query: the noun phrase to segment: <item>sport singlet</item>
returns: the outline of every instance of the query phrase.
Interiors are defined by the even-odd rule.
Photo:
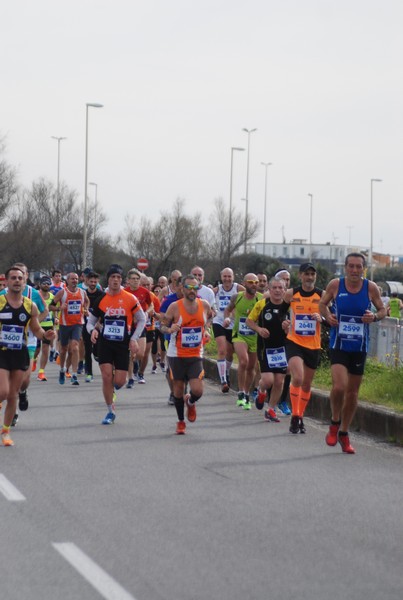
[[[69,326],[76,325],[82,325],[84,322],[84,311],[85,291],[78,287],[75,292],[72,292],[66,287],[63,292],[60,302],[60,305],[68,305],[60,311],[60,324]]]
[[[331,309],[338,320],[338,325],[331,328],[330,335],[330,348],[337,349],[349,352],[367,352],[369,340],[369,325],[362,322],[362,317],[366,310],[370,310],[371,304],[369,296],[367,279],[362,279],[362,286],[360,291],[356,293],[349,292],[346,288],[345,283],[345,278],[340,278],[339,283],[339,288]]]
[[[10,306],[5,295],[0,297],[0,350],[21,350],[27,343],[28,329],[31,318],[33,302],[28,297],[23,297],[23,302],[19,308],[15,308]]]
[[[258,352],[263,348],[274,348],[283,347],[286,339],[286,335],[282,327],[282,323],[287,317],[289,309],[289,304],[285,302],[281,302],[280,304],[275,304],[269,299],[263,299],[257,303],[249,315],[249,318],[256,322],[260,327],[268,329],[271,335],[267,338],[258,337]]]
[[[215,305],[217,312],[216,316],[213,319],[213,323],[223,326],[224,318],[224,310],[228,305],[232,296],[238,292],[238,286],[235,282],[227,292],[224,288],[222,284],[219,284],[217,291],[215,295]],[[231,329],[233,325],[233,321],[231,318],[231,323],[228,329]]]
[[[53,314],[50,310],[45,318],[45,320],[41,321],[42,328],[43,327],[47,327],[45,328],[52,327],[53,325]],[[40,297],[41,295],[42,300],[47,306],[49,309],[49,305],[53,302],[54,298],[53,294],[49,292],[49,296],[46,300],[41,292],[42,291],[39,291]]]
[[[389,304],[390,310],[390,317],[401,319],[400,308],[400,299],[393,296],[390,300]]]
[[[315,287],[311,292],[304,291],[300,285],[299,287],[293,289],[293,294],[290,305],[291,319],[291,324],[289,333],[287,339],[305,348],[313,350],[317,350],[321,348],[321,323],[312,317],[312,313],[319,313],[319,302],[322,294],[322,290]]]
[[[262,299],[262,294],[258,292],[253,298],[249,299],[245,297],[245,293],[243,291],[238,293],[235,303],[235,316],[233,330],[233,339],[239,335],[244,336],[256,336],[256,332],[247,327],[246,320],[258,301]]]
[[[169,357],[202,357],[203,351],[203,345],[204,329],[206,320],[205,316],[203,302],[196,297],[197,309],[194,314],[189,314],[186,310],[184,304],[184,299],[178,300],[177,303],[179,311],[179,320],[177,321],[181,327],[179,331],[171,334],[167,355]]]
[[[115,342],[128,343],[131,332],[133,321],[133,316],[137,311],[141,310],[141,305],[134,295],[127,292],[122,289],[115,296],[105,292],[95,301],[94,305],[90,310],[92,314],[100,319],[103,326],[101,334],[102,339],[109,342]]]

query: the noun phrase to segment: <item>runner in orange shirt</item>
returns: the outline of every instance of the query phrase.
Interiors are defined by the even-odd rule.
[[[96,299],[88,317],[87,330],[91,335],[91,341],[95,344],[99,338],[98,353],[98,359],[102,377],[104,398],[108,411],[101,424],[107,425],[112,424],[116,419],[114,403],[115,395],[114,389],[120,389],[126,381],[130,355],[129,350],[135,354],[138,350],[138,341],[145,324],[145,316],[139,302],[134,295],[123,290],[121,286],[122,280],[122,268],[118,265],[111,265],[107,273],[108,281],[108,289],[100,297]]]
[[[193,275],[187,275],[183,283],[183,291],[184,297],[170,305],[162,320],[161,332],[171,335],[167,354],[168,358],[171,378],[173,382],[173,390],[175,405],[178,417],[176,434],[185,434],[186,424],[184,420],[184,407],[186,402],[188,422],[196,421],[196,401],[203,395],[203,381],[204,372],[202,359],[204,331],[207,320],[211,319],[212,313],[209,303],[205,300],[196,297],[200,285]],[[189,381],[190,393],[184,397],[185,385]]]

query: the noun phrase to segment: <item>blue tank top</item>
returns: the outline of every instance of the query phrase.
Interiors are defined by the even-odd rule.
[[[331,328],[330,335],[330,348],[337,349],[349,352],[367,352],[369,340],[369,325],[362,322],[362,317],[366,310],[370,310],[371,304],[369,297],[368,286],[368,280],[364,278],[362,287],[360,291],[356,293],[352,293],[347,290],[345,284],[345,278],[340,278],[338,292],[331,309],[338,319],[338,325]]]

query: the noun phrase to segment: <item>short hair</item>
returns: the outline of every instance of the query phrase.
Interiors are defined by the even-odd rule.
[[[142,274],[137,268],[132,268],[128,271],[127,276],[127,277],[131,277],[130,276],[135,274],[136,275],[140,278]]]
[[[184,282],[188,280],[197,280],[196,276],[190,273],[184,277],[183,280]]]
[[[363,265],[365,268],[366,262],[365,256],[361,253],[357,252],[352,252],[347,255],[345,259],[345,266],[347,266],[348,260],[350,257],[357,258],[361,258],[363,262]]]
[[[96,272],[94,271],[90,271],[87,275],[88,280],[89,279],[92,278],[96,278],[99,279],[100,277],[100,275]]]
[[[17,265],[19,264],[17,263],[9,267],[5,273],[5,277],[7,280],[10,272],[10,271],[17,270],[19,270],[25,277],[25,274],[21,267]]]
[[[53,269],[51,273],[51,274],[53,278],[56,273],[60,273],[62,276],[62,271],[59,269]]]
[[[270,278],[269,282],[268,283],[270,287],[273,282],[281,282],[284,288],[285,288],[285,283],[283,279],[279,277],[274,276]]]

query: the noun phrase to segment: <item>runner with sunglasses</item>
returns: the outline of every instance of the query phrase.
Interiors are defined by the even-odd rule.
[[[178,418],[176,433],[180,435],[186,432],[186,424],[184,419],[185,403],[188,421],[193,423],[196,419],[196,401],[203,395],[203,382],[204,372],[202,359],[204,330],[207,322],[213,315],[209,304],[206,300],[198,298],[199,284],[196,278],[192,275],[187,275],[183,282],[183,298],[171,304],[162,318],[161,332],[171,335],[167,353],[173,388],[174,400]],[[185,384],[188,380],[190,392],[185,396]]]
[[[246,320],[257,302],[263,298],[262,294],[257,291],[259,281],[257,277],[254,273],[248,273],[244,278],[242,284],[245,290],[232,296],[228,305],[224,311],[224,315],[223,328],[229,327],[231,323],[231,319],[230,315],[234,313],[234,321],[232,339],[234,350],[238,358],[238,395],[237,406],[242,407],[246,410],[250,410],[252,405],[249,398],[250,388],[254,380],[257,351],[257,334],[246,325]]]

